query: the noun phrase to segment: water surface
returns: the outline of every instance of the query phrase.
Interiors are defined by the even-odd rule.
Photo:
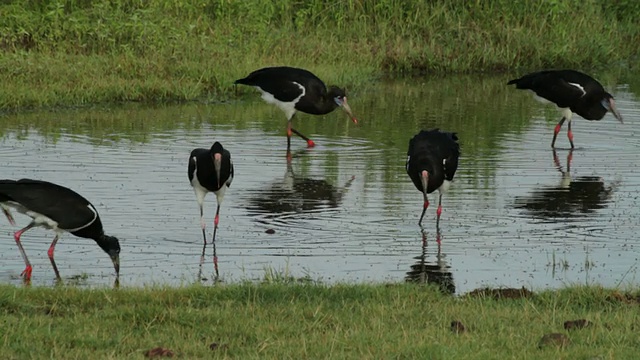
[[[0,166],[2,178],[38,178],[68,186],[88,198],[98,209],[107,233],[121,238],[121,284],[128,287],[149,284],[181,285],[198,281],[202,242],[197,205],[186,175],[188,153],[195,147],[209,147],[216,139],[232,152],[236,175],[222,205],[217,246],[222,281],[259,280],[272,272],[330,282],[379,282],[408,280],[437,283],[447,292],[460,293],[482,286],[526,286],[539,289],[570,284],[638,285],[637,229],[640,222],[637,149],[640,145],[640,104],[632,86],[640,77],[605,78],[606,87],[613,93],[626,124],[619,124],[610,114],[597,123],[575,117],[573,129],[577,149],[569,152],[564,128],[555,153],[550,149],[553,127],[559,118],[557,110],[537,103],[525,93],[505,86],[507,77],[452,77],[419,81],[411,80],[376,84],[366,91],[350,95],[349,102],[362,123],[356,127],[340,111],[321,117],[300,114],[293,124],[316,141],[316,148],[306,149],[304,141],[293,139],[293,160],[288,165],[285,154],[284,117],[280,110],[261,102],[257,93],[225,104],[193,104],[154,107],[135,105],[21,113],[0,116]],[[419,129],[433,127],[459,132],[462,156],[453,186],[444,198],[440,232],[435,228],[435,193],[421,229],[417,225],[423,199],[403,170],[408,141]],[[56,247],[56,260],[65,281],[89,285],[112,284],[114,276],[110,259],[93,241],[66,234]],[[23,234],[23,243],[33,265],[33,284],[53,285],[54,276],[46,253],[54,234],[41,228]],[[24,265],[12,237],[13,229],[4,218],[0,218],[0,281],[18,284]],[[212,248],[208,247],[202,272],[210,284],[213,275]],[[211,231],[216,196],[208,195],[204,212]],[[20,227],[30,222],[26,216],[15,215]]]

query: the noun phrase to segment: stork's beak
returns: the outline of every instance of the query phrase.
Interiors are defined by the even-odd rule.
[[[217,154],[214,154],[214,167],[216,175],[217,181],[217,185],[219,189],[220,187],[220,182],[221,162],[221,156],[223,156],[219,153],[215,153]]]
[[[114,252],[109,253],[109,255],[113,263],[115,271],[116,271],[116,276],[119,277],[120,263],[119,257],[119,253],[114,251]]]
[[[351,109],[347,102],[347,98],[345,97],[343,97],[341,103],[339,104],[348,115],[350,117],[354,124],[358,124],[358,120],[357,119],[353,114]]]
[[[420,175],[422,185],[423,189],[423,193],[425,194],[426,197],[427,192],[429,175],[427,171],[425,170],[423,170]]]
[[[610,99],[609,103],[610,107],[610,110],[616,118],[620,123],[623,123],[623,119],[621,115],[618,111],[616,107],[614,99]]]

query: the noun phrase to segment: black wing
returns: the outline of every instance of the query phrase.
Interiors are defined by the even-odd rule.
[[[86,199],[74,191],[65,187],[45,181],[26,179],[22,179],[17,181],[9,180],[4,180],[0,181],[0,194],[7,198],[20,204],[31,211],[41,214],[57,222],[60,229],[67,230],[81,229],[90,225],[99,219],[99,215],[91,203]]]
[[[557,104],[560,108],[567,108],[571,106],[586,94],[586,84],[582,86],[583,77],[577,77],[575,73],[586,76],[586,75],[572,71],[543,71],[526,75],[520,78],[509,81],[508,84],[516,84],[516,88],[532,90],[539,96]]]
[[[288,102],[292,101],[301,95],[303,90],[300,86],[308,88],[307,92],[314,91],[312,92],[326,93],[326,87],[320,79],[312,73],[303,69],[288,67],[270,67],[254,71],[245,78],[234,81],[237,84],[241,84],[260,87],[262,90],[271,94],[277,99],[284,102]]]
[[[457,133],[441,132],[438,128],[427,131],[423,130],[410,140],[407,154],[406,169],[411,177],[413,173],[409,173],[409,168],[411,157],[421,153],[424,156],[430,156],[425,154],[431,154],[434,158],[441,159],[445,175],[445,179],[452,181],[458,166],[458,160],[460,154]]]
[[[459,155],[460,157],[459,145],[457,142],[458,138],[456,133],[445,133],[449,139],[449,145],[447,148],[448,153],[443,161],[443,166],[445,174],[445,178],[450,181],[452,181],[456,171],[457,171],[458,165]]]
[[[199,148],[197,148],[191,151],[188,162],[188,176],[190,183],[194,180],[193,179],[197,166],[197,161],[193,157],[197,158],[202,155],[205,154],[209,153],[209,149]]]
[[[230,156],[230,152],[226,150],[224,152],[224,156],[229,158],[229,165],[230,167],[229,176],[225,184],[226,184],[227,187],[231,187],[230,186],[234,177],[234,168],[233,163]]]

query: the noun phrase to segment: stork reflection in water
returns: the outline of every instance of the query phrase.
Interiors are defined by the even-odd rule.
[[[617,187],[620,181],[615,181],[606,186],[603,178],[593,175],[572,177],[571,172],[571,163],[573,156],[573,149],[568,152],[565,172],[555,149],[553,154],[554,165],[562,175],[559,185],[542,186],[534,190],[527,196],[516,197],[514,207],[518,209],[522,209],[531,214],[543,218],[561,218],[581,216],[585,216],[606,207],[610,201],[613,193]]]
[[[436,243],[437,249],[435,262],[428,261],[428,247],[427,234],[426,230],[421,229],[422,243],[420,256],[413,257],[418,261],[411,266],[405,277],[405,282],[410,282],[435,285],[445,294],[455,294],[455,285],[452,273],[450,270],[451,266],[447,264],[441,250],[441,235],[440,228],[437,226],[436,237]]]
[[[324,209],[334,209],[339,207],[344,197],[356,176],[348,179],[343,186],[335,186],[323,179],[316,179],[303,176],[295,172],[292,161],[287,160],[285,173],[283,178],[274,180],[267,188],[256,191],[249,201],[248,211],[255,215],[262,215],[266,214],[268,218],[278,218],[290,213],[307,213],[320,212]],[[306,149],[297,152],[286,158],[295,158],[308,151]]]

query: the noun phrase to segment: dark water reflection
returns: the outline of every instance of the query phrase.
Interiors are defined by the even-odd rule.
[[[428,240],[427,231],[421,231],[422,240],[421,252],[419,256],[413,257],[418,261],[410,266],[410,270],[406,273],[405,280],[409,282],[434,285],[441,291],[446,294],[455,294],[455,284],[451,270],[451,266],[446,263],[446,255],[442,254],[441,237],[441,232],[438,230],[435,235],[435,239]]]
[[[573,151],[569,151],[567,158],[566,172],[560,164],[556,153],[554,150],[554,162],[562,176],[557,185],[548,185],[537,187],[527,196],[515,198],[515,208],[524,210],[530,215],[543,218],[565,218],[588,215],[606,207],[611,200],[612,196],[620,181],[613,181],[607,186],[602,177],[590,175],[584,176],[572,176],[570,168]]]
[[[450,77],[379,83],[365,91],[351,94],[350,103],[362,121],[355,127],[340,112],[321,117],[298,116],[296,128],[316,140],[317,146],[309,150],[297,139],[291,143],[295,152],[288,166],[282,113],[254,96],[223,104],[208,105],[146,106],[134,105],[0,115],[0,178],[39,178],[67,185],[87,197],[97,208],[107,232],[121,239],[121,286],[160,284],[178,285],[213,279],[212,246],[207,246],[201,267],[202,242],[197,205],[185,175],[189,150],[220,140],[232,153],[236,175],[222,205],[216,247],[222,281],[260,280],[271,270],[297,277],[307,276],[329,283],[402,281],[406,278],[438,284],[443,291],[461,293],[480,286],[557,287],[573,283],[597,283],[609,286],[638,284],[637,230],[640,226],[639,189],[640,108],[636,87],[616,84],[616,76],[598,75],[613,93],[626,124],[620,125],[609,115],[597,123],[574,119],[575,149],[570,167],[565,163],[570,151],[557,149],[558,168],[549,145],[558,113],[505,86],[512,74],[496,77]],[[459,133],[462,156],[453,186],[444,198],[441,222],[442,245],[436,247],[435,209],[424,216],[427,241],[424,248],[417,223],[423,201],[403,170],[408,140],[420,129],[432,127]],[[88,286],[113,284],[113,270],[110,261],[93,242],[64,235],[56,247],[56,260],[66,281]],[[34,285],[53,285],[53,276],[46,253],[52,233],[36,228],[22,238],[33,267]],[[15,229],[0,217],[0,281],[18,284],[24,265],[11,235]],[[215,211],[215,196],[206,198],[205,216],[210,231]],[[621,79],[623,84],[638,84],[640,76]],[[16,215],[17,226],[25,226],[29,219]],[[557,261],[563,261],[562,271],[553,271]]]
[[[304,177],[296,174],[292,161],[299,157],[303,156],[308,150],[301,150],[291,155],[293,160],[286,162],[286,171],[283,177],[274,181],[265,188],[255,191],[253,196],[249,200],[247,208],[249,214],[259,216],[262,223],[269,223],[266,219],[285,217],[293,213],[310,213],[338,208],[355,177],[348,179],[343,186],[335,186],[323,179],[316,179],[309,177]]]

